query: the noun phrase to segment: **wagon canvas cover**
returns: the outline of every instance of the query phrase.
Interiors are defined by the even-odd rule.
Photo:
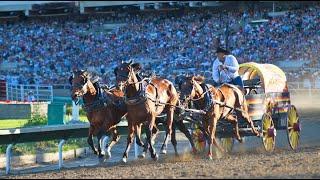
[[[265,92],[263,93],[282,92],[288,92],[287,81],[285,74],[280,68],[272,64],[260,64],[252,62],[248,62],[250,63],[245,63],[241,64],[239,69],[239,73],[243,80],[245,80],[260,79],[262,83],[261,85]]]

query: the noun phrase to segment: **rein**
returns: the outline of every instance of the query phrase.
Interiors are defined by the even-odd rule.
[[[243,110],[239,108],[235,108],[228,105],[224,102],[218,101],[214,99],[212,99],[213,103],[213,104],[217,104],[221,106],[226,107],[231,109],[231,111],[236,110],[241,112],[245,112]],[[202,93],[200,97],[195,99],[193,98],[187,98],[192,101],[197,101],[205,97],[202,96],[204,95],[209,92],[210,92],[210,89],[208,89],[208,90],[203,93]],[[223,94],[219,88],[218,90]]]

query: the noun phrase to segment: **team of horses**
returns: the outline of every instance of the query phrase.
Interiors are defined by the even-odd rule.
[[[236,86],[228,84],[224,84],[218,88],[204,83],[205,79],[201,76],[183,76],[177,81],[178,91],[173,83],[166,79],[154,76],[141,79],[139,75],[141,68],[140,64],[129,62],[123,62],[113,70],[116,78],[116,85],[112,88],[104,88],[95,86],[93,82],[91,73],[85,70],[75,71],[69,79],[71,86],[71,97],[73,101],[78,102],[81,97],[83,100],[83,106],[90,124],[89,132],[87,141],[94,153],[103,158],[100,145],[98,142],[98,149],[96,150],[93,143],[93,136],[96,136],[99,142],[102,136],[107,133],[112,135],[112,141],[107,145],[105,154],[107,158],[111,158],[111,148],[118,142],[120,137],[117,129],[117,125],[125,116],[128,123],[128,130],[127,145],[122,158],[123,163],[127,161],[129,151],[135,135],[137,144],[144,148],[143,153],[138,157],[144,157],[148,150],[149,150],[152,159],[157,160],[158,156],[154,147],[154,140],[159,130],[158,127],[159,123],[165,124],[166,135],[160,152],[165,155],[168,141],[170,138],[176,154],[178,156],[176,136],[176,128],[183,132],[188,139],[192,148],[192,153],[197,153],[192,137],[184,123],[180,115],[180,109],[187,108],[192,100],[195,108],[205,112],[202,119],[204,125],[202,131],[206,138],[208,145],[208,158],[212,159],[212,148],[213,143],[222,153],[224,151],[217,142],[215,136],[218,121],[226,120],[234,125],[234,133],[237,140],[243,142],[239,134],[238,121],[238,117],[245,119],[251,127],[254,133],[259,137],[259,132],[254,128],[253,123],[248,114],[248,107],[243,92]],[[142,128],[144,128],[146,135],[145,142],[141,137]],[[159,117],[166,114],[166,121],[161,121]]]

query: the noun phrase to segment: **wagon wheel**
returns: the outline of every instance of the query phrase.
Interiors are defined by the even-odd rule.
[[[227,153],[232,151],[234,143],[234,139],[232,138],[221,138],[220,141],[222,147]]]
[[[301,129],[299,116],[298,114],[295,106],[291,105],[288,109],[287,116],[287,133],[290,146],[293,150],[297,149],[298,145],[299,145],[300,133]]]
[[[192,136],[193,141],[196,149],[198,152],[201,152],[205,150],[206,143],[206,139],[203,133],[200,129],[201,128],[195,127],[197,128],[193,131]]]
[[[273,151],[275,147],[275,143],[276,129],[275,129],[273,121],[271,116],[270,113],[265,113],[262,118],[262,140],[264,147],[267,152],[271,152]]]

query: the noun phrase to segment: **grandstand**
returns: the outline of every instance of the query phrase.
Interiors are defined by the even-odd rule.
[[[289,79],[302,81],[306,78],[312,80],[319,68],[319,56],[318,51],[320,47],[319,28],[319,2],[302,2],[258,1],[254,2],[196,1],[12,1],[2,1],[0,5],[0,74],[5,78],[7,83],[28,85],[32,84],[45,85],[53,85],[53,94],[64,95],[68,96],[68,78],[73,68],[87,68],[102,77],[104,83],[114,84],[113,68],[119,61],[133,59],[144,63],[144,70],[148,73],[154,72],[171,80],[181,72],[190,73],[197,72],[210,78],[211,64],[216,56],[213,52],[217,45],[228,46],[240,62],[255,61],[259,62],[274,63],[287,71]],[[312,74],[292,73],[303,68],[308,68]]]

